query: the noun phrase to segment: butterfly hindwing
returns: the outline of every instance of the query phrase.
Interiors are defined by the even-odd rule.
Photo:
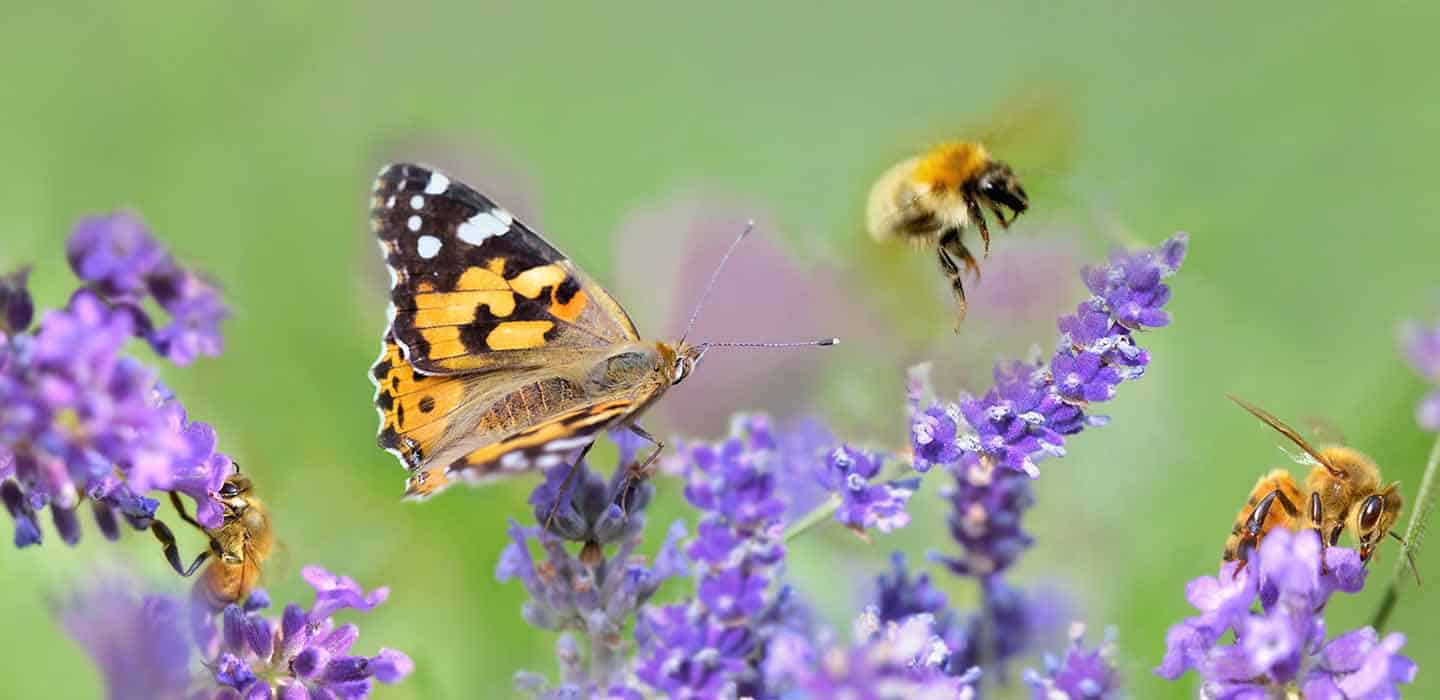
[[[427,498],[459,478],[471,483],[483,483],[513,472],[534,469],[543,469],[574,462],[582,450],[590,445],[604,431],[620,423],[632,413],[639,404],[629,397],[600,401],[565,412],[494,442],[479,446],[460,455],[447,463],[433,462],[413,471],[407,486],[407,498]]]
[[[614,300],[536,232],[474,189],[419,165],[397,164],[383,169],[373,188],[372,223],[392,275],[390,330],[406,361],[425,374],[444,374],[539,367],[576,356],[578,351],[639,339],[632,321]]]

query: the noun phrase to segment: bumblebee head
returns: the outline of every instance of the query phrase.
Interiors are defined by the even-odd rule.
[[[998,161],[991,161],[975,181],[974,192],[980,198],[986,200],[994,206],[1008,208],[1012,213],[1011,220],[1028,209],[1028,196],[1008,164]]]

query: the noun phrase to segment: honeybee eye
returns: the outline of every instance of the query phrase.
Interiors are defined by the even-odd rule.
[[[1383,509],[1383,503],[1381,498],[1377,495],[1368,496],[1362,506],[1359,525],[1362,530],[1369,530],[1374,528]]]
[[[219,490],[219,496],[226,498],[232,498],[239,495],[241,491],[240,487],[232,482],[225,482]]]

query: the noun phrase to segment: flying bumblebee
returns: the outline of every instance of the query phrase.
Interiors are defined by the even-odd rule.
[[[1419,577],[1405,540],[1391,530],[1403,509],[1397,481],[1382,487],[1379,468],[1369,457],[1352,448],[1336,445],[1317,449],[1299,435],[1297,431],[1262,409],[1232,395],[1232,400],[1297,445],[1316,463],[1302,487],[1288,470],[1276,469],[1261,477],[1252,490],[1246,504],[1240,511],[1225,545],[1222,561],[1240,561],[1236,574],[1248,563],[1250,553],[1257,549],[1264,536],[1273,529],[1283,528],[1296,532],[1307,526],[1320,536],[1322,568],[1325,548],[1337,545],[1342,532],[1348,528],[1358,540],[1361,561],[1368,563],[1381,539],[1388,535],[1401,542],[1417,581]]]
[[[207,559],[210,563],[196,583],[193,594],[216,612],[229,604],[243,602],[259,582],[262,566],[275,545],[268,509],[254,493],[251,480],[236,469],[225,481],[218,492],[222,503],[223,521],[218,528],[206,528],[187,513],[177,494],[171,491],[170,498],[181,519],[205,533],[209,540],[208,548],[197,556],[187,568],[182,565],[173,533],[162,521],[153,520],[150,529],[162,545],[166,559],[180,576],[191,577]]]
[[[991,236],[984,212],[986,208],[1005,229],[1030,206],[1028,196],[1009,164],[993,159],[979,142],[954,142],[940,145],[921,155],[909,158],[889,168],[871,188],[867,201],[866,224],[869,235],[878,242],[885,243],[895,240],[908,240],[916,245],[935,248],[940,268],[949,281],[957,306],[956,332],[966,315],[967,305],[959,266],[979,278],[979,266],[973,254],[963,241],[963,233],[969,227],[978,228],[987,255]]]

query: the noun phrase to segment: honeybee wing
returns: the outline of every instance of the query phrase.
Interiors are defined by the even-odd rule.
[[[1323,456],[1321,452],[1304,439],[1297,431],[1273,415],[1255,405],[1228,393],[1227,397],[1271,427],[1289,439],[1314,459],[1316,463],[1322,465],[1332,476],[1344,478],[1345,474],[1336,468]]]

